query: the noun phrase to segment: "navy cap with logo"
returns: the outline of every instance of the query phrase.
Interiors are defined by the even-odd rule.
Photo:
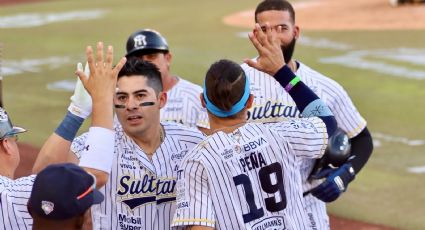
[[[36,176],[30,198],[28,203],[30,211],[36,213],[38,217],[54,220],[64,220],[84,214],[93,204],[98,204],[102,202],[104,198],[103,194],[96,189],[96,180],[94,176],[75,164],[69,163],[63,164],[55,164],[47,167]]]
[[[26,130],[20,127],[14,127],[7,113],[4,109],[0,107],[0,140],[15,135],[19,133],[26,132]]]

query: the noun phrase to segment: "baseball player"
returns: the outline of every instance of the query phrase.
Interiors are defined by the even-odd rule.
[[[298,162],[300,158],[317,158],[322,155],[326,146],[328,136],[335,132],[336,122],[328,107],[295,75],[285,63],[277,38],[268,25],[264,34],[257,23],[254,33],[250,33],[250,39],[260,54],[258,62],[246,61],[249,65],[267,72],[275,78],[294,100],[304,117],[309,118],[290,120],[286,122],[265,124],[246,123],[247,110],[252,104],[254,98],[250,93],[250,82],[239,65],[231,61],[221,60],[212,65],[206,75],[202,101],[207,109],[213,134],[200,144],[184,158],[178,174],[177,196],[178,200],[173,226],[190,226],[201,229],[305,229],[309,227],[303,204],[301,177]]]
[[[81,70],[77,71],[82,81],[80,87],[85,86],[92,97],[93,101],[93,111],[92,126],[89,131],[87,141],[90,145],[85,151],[88,152],[80,159],[80,166],[84,166],[85,170],[97,176],[97,187],[102,186],[102,178],[108,178],[111,167],[113,148],[114,132],[111,130],[113,125],[113,111],[111,107],[117,72],[124,64],[125,58],[120,61],[114,69],[112,69],[112,47],[109,47],[105,65],[95,65],[91,47],[87,51],[89,59],[89,64],[93,70],[92,78],[86,79]],[[27,205],[35,178],[35,175],[12,180],[13,173],[19,162],[19,151],[16,144],[17,134],[24,132],[25,130],[21,128],[13,126],[9,118],[4,110],[0,108],[0,139],[2,147],[0,151],[0,190],[1,196],[0,203],[1,207],[0,214],[0,229],[32,229],[32,219],[27,210]],[[57,142],[52,136],[45,143],[39,155],[43,160],[37,158],[36,165],[41,163],[45,166],[54,162],[60,152],[55,150],[61,149],[63,142]],[[62,123],[61,123],[53,136],[57,138],[66,131],[74,134],[76,115],[69,112]],[[50,202],[32,202],[31,207],[38,210],[42,209],[47,213],[54,212],[54,203]],[[102,62],[103,56],[103,45],[99,44],[97,57],[98,63]],[[87,192],[87,187],[82,190],[75,190],[82,193]],[[45,167],[37,166],[40,170]],[[68,159],[62,157],[64,162]]]
[[[265,0],[258,5],[255,12],[255,21],[264,27],[267,22],[276,31],[277,27],[283,27],[282,32],[277,34],[280,40],[284,57],[292,71],[326,103],[334,114],[340,128],[347,133],[351,141],[351,156],[347,162],[338,169],[327,170],[321,176],[326,180],[316,189],[317,181],[307,180],[315,163],[314,159],[304,159],[301,168],[304,192],[312,190],[311,194],[305,197],[305,202],[312,228],[317,229],[329,229],[329,219],[327,215],[325,202],[330,202],[338,198],[347,188],[349,182],[354,179],[349,171],[352,167],[356,174],[365,165],[373,149],[371,136],[366,126],[366,121],[359,113],[343,88],[336,82],[315,71],[299,61],[295,61],[292,57],[296,42],[300,34],[300,29],[295,23],[295,11],[289,2],[284,0]],[[248,110],[248,120],[256,122],[275,122],[300,117],[301,112],[290,96],[280,86],[278,82],[267,74],[245,64],[241,64],[251,83],[251,91],[254,96],[253,106]],[[332,178],[346,178],[340,186]]]
[[[119,122],[115,127],[115,134],[113,169],[105,186],[100,191],[105,195],[105,201],[92,208],[93,224],[93,229],[136,229],[140,230],[161,229],[169,229],[175,208],[175,196],[176,175],[180,161],[186,153],[203,139],[203,135],[200,131],[172,122],[160,122],[160,109],[166,104],[167,94],[163,92],[163,85],[161,79],[161,74],[154,64],[130,57],[118,76],[116,94],[114,100],[115,109]],[[84,134],[74,140],[71,149],[75,154],[83,156],[86,146],[86,135]]]
[[[24,177],[13,181],[14,176],[14,172],[19,163],[19,150],[17,144],[18,134],[26,131],[25,129],[13,126],[9,117],[5,110],[0,107],[0,188],[1,197],[0,202],[1,207],[0,212],[0,229],[24,229],[32,223],[31,218],[26,211],[26,201],[25,197],[29,197],[31,190],[31,186],[34,180],[34,176]]]
[[[135,57],[140,58],[143,60],[151,62],[156,65],[161,72],[164,92],[167,92],[167,102],[161,110],[161,121],[173,121],[191,127],[198,127],[202,132],[209,128],[207,113],[200,103],[199,96],[202,91],[201,87],[182,78],[171,74],[170,69],[171,62],[173,57],[166,40],[161,34],[154,30],[148,29],[143,29],[137,31],[130,35],[127,41],[126,48],[127,51],[126,58]]]

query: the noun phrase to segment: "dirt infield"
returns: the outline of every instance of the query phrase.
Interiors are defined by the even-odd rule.
[[[311,1],[298,2],[293,4],[296,12],[296,20],[298,25],[304,30],[396,30],[419,29],[425,29],[425,4],[408,4],[397,7],[392,7],[387,0],[309,0]],[[224,24],[246,28],[253,28],[254,9],[236,13],[223,18]]]

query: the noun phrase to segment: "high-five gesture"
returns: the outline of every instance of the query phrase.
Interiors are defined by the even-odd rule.
[[[92,98],[93,106],[92,126],[107,127],[111,129],[113,128],[112,122],[113,112],[112,107],[118,73],[124,65],[126,61],[125,57],[121,58],[117,65],[113,68],[113,46],[108,46],[106,53],[106,57],[104,57],[104,47],[102,42],[97,43],[96,58],[90,45],[86,49],[86,54],[90,72],[90,78],[81,70],[77,70],[76,72],[84,86]],[[98,115],[94,116],[96,110],[97,114]]]
[[[256,61],[250,59],[246,59],[243,61],[250,66],[268,74],[272,76],[282,67],[285,65],[285,62],[278,38],[277,39],[276,33],[281,33],[282,28],[279,26],[276,32],[273,32],[272,29],[267,22],[265,26],[265,30],[264,32],[258,23],[257,23],[254,28],[253,32],[249,33],[249,38],[254,46],[257,50],[259,55]]]
[[[112,101],[115,90],[117,77],[118,73],[126,62],[126,57],[121,58],[121,59],[115,67],[113,67],[113,46],[108,46],[106,53],[106,59],[104,56],[104,46],[102,42],[97,43],[96,58],[94,54],[92,47],[88,46],[86,49],[86,54],[89,67],[90,71],[90,79],[82,70],[77,70],[76,73],[78,75],[84,86],[91,96],[93,101],[98,99],[107,98]]]

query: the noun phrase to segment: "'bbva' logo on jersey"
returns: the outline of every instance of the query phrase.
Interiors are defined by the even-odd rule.
[[[176,200],[175,194],[175,190],[176,182],[175,178],[157,178],[152,175],[145,174],[142,178],[134,178],[128,175],[122,176],[119,180],[119,184],[117,190],[117,194],[119,197],[119,201],[123,202],[132,209],[133,209],[141,205],[144,205],[153,202],[160,204],[166,202],[171,202]]]
[[[249,152],[255,150],[259,148],[261,148],[265,147],[269,145],[265,138],[263,136],[259,136],[259,137],[250,140],[242,144],[243,148],[245,152]]]

